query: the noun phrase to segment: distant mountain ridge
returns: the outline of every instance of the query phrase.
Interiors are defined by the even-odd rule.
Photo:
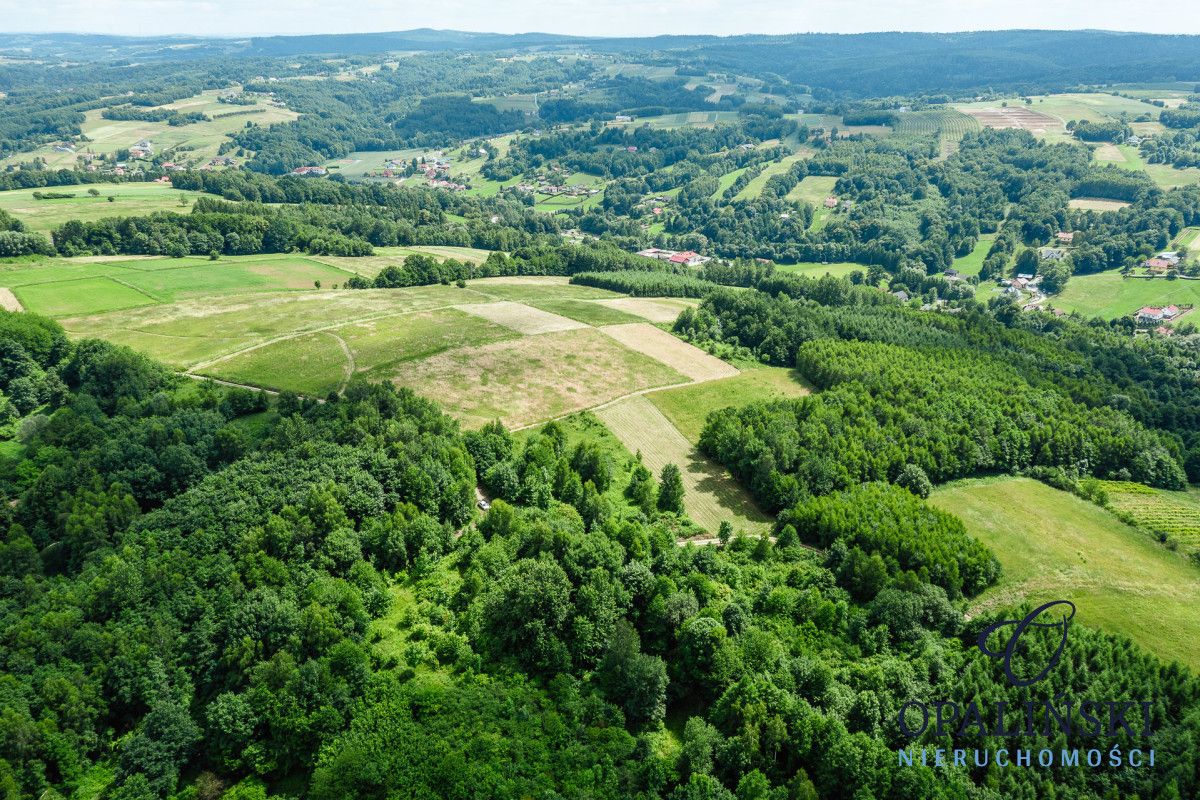
[[[1200,36],[1088,31],[1023,30],[940,33],[807,34],[715,36],[592,37],[542,33],[505,34],[427,29],[394,32],[237,37],[131,37],[79,34],[0,34],[0,55],[81,60],[155,59],[172,60],[224,57],[277,57],[324,54],[360,55],[398,51],[491,52],[568,49],[610,53],[652,52],[707,68],[753,75],[776,75],[789,81],[852,94],[880,95],[977,88],[1013,88],[1120,82],[1200,80]]]

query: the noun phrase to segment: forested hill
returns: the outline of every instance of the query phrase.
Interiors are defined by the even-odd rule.
[[[597,38],[540,33],[504,34],[422,29],[394,32],[241,38],[123,37],[70,34],[0,34],[0,53],[22,56],[104,60],[124,58],[186,60],[225,55],[263,57],[337,53],[346,55],[404,51],[462,51],[481,52],[564,48],[616,52],[653,51],[668,59],[748,74],[778,76],[795,83],[865,96],[976,89],[1195,79],[1200,73],[1200,37],[1099,31],[1054,31],[1024,30],[951,33],[792,34],[779,36],[665,36],[630,38]]]

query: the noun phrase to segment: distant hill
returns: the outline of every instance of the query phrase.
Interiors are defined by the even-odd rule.
[[[541,33],[503,34],[426,29],[393,32],[235,38],[139,37],[75,34],[0,34],[0,54],[17,57],[109,60],[124,59],[184,60],[234,56],[271,57],[317,54],[368,54],[398,51],[456,51],[475,52],[580,49],[611,53],[649,52],[713,70],[777,78],[852,95],[875,96],[946,90],[1048,88],[1115,82],[1200,81],[1200,37],[1084,30],[1076,31],[1013,30],[943,34],[921,33],[820,34],[598,38]]]

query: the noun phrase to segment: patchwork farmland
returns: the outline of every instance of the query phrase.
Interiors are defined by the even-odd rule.
[[[712,531],[726,517],[747,532],[766,532],[770,521],[724,471],[695,451],[692,431],[686,436],[643,394],[666,387],[696,387],[739,379],[738,370],[662,329],[695,300],[626,296],[548,276],[473,279],[463,287],[438,285],[397,289],[349,290],[341,286],[353,275],[371,276],[415,253],[480,262],[487,251],[432,248],[380,248],[377,255],[363,258],[292,255],[204,258],[79,258],[0,266],[0,285],[11,303],[59,319],[72,336],[105,338],[138,349],[192,377],[317,397],[342,390],[355,378],[390,381],[437,399],[448,412],[473,429],[495,419],[516,430],[592,410],[631,452],[640,451],[656,472],[671,461],[684,472],[689,514]],[[772,396],[774,390],[757,391],[747,384],[733,402]]]

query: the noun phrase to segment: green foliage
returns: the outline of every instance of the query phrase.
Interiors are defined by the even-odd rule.
[[[673,513],[683,513],[683,507],[684,489],[680,471],[677,465],[669,463],[663,467],[660,477],[660,485],[657,502],[658,509]]]

